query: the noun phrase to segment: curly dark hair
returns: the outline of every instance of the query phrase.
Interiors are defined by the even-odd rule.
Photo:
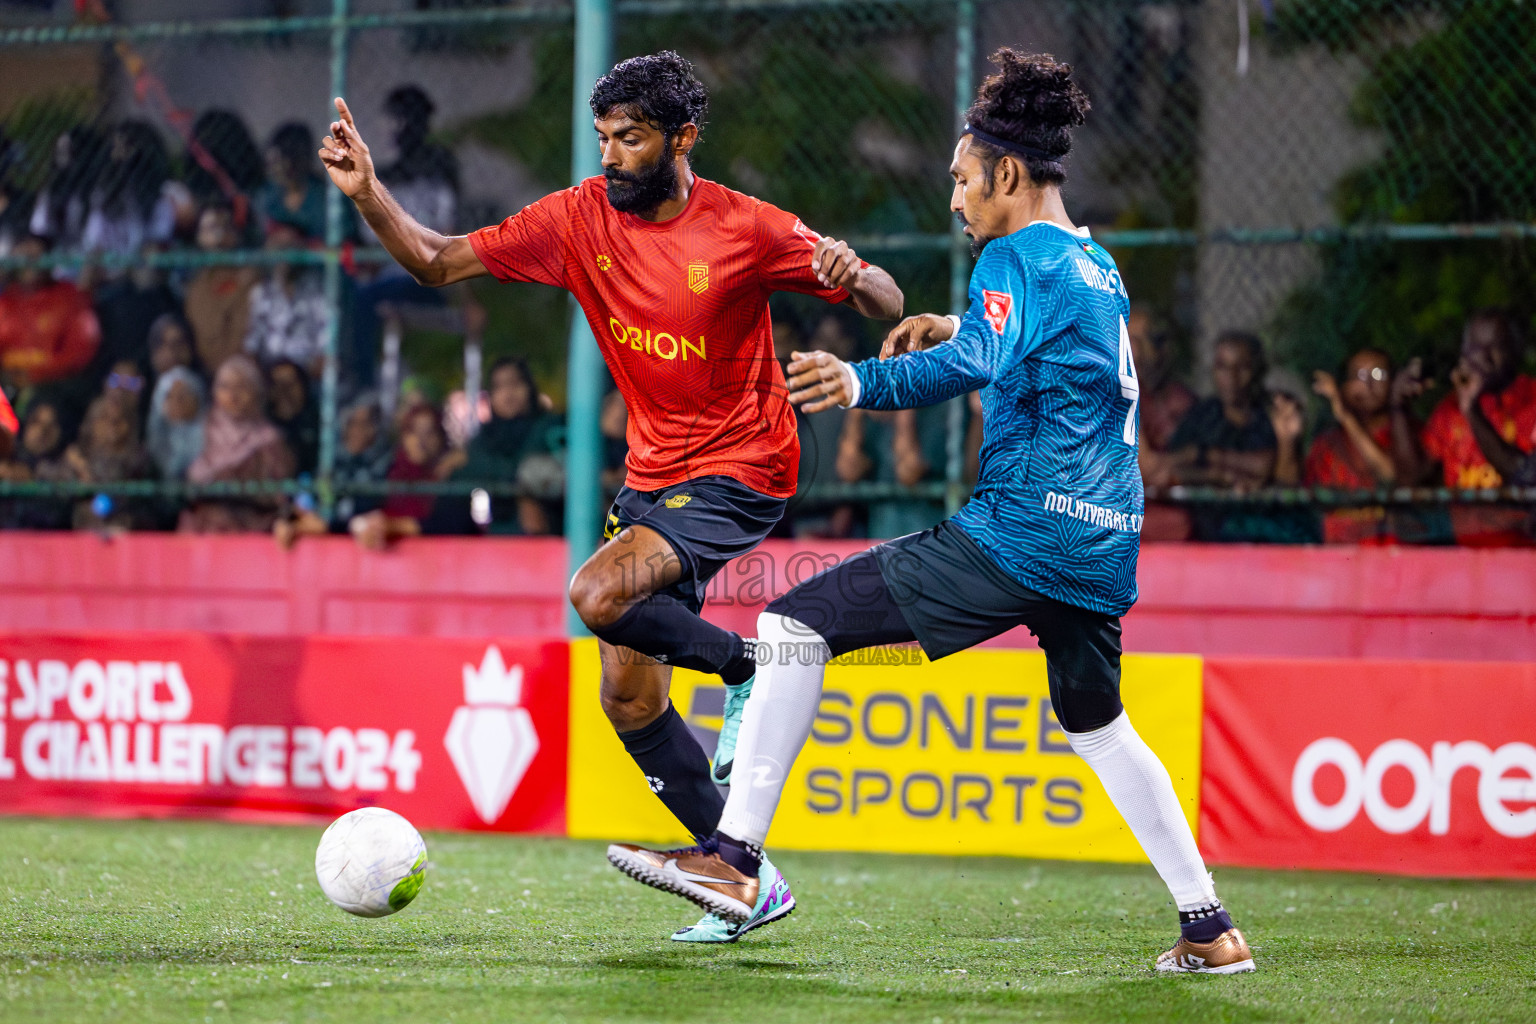
[[[1053,155],[1052,159],[1022,154],[1011,154],[1023,160],[1031,180],[1038,184],[1063,184],[1067,176],[1062,162],[1072,147],[1071,129],[1082,125],[1091,106],[1088,97],[1072,79],[1072,65],[1057,61],[1049,54],[1025,54],[1004,46],[989,58],[1000,70],[983,81],[966,116],[968,123],[984,132]],[[1009,151],[974,139],[970,149],[981,159],[990,183],[998,161]]]
[[[654,125],[669,141],[685,124],[692,123],[702,130],[708,110],[708,92],[694,73],[692,64],[673,51],[666,50],[658,53],[625,59],[597,81],[591,94],[590,105],[595,117],[604,117],[617,109],[636,119]]]

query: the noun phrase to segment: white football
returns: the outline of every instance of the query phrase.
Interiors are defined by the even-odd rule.
[[[322,836],[316,854],[316,873],[322,891],[335,905],[355,915],[372,918],[390,915],[410,903],[423,884],[428,859],[422,837],[406,818],[384,808],[370,807],[351,811],[333,822]]]

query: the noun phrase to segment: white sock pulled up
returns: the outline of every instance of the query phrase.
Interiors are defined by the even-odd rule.
[[[764,612],[758,619],[758,642],[768,648],[767,664],[760,663],[738,734],[730,792],[718,829],[732,838],[757,845],[764,843],[793,762],[809,737],[819,704],[829,652],[826,641],[814,630],[793,618]]]
[[[1167,886],[1180,912],[1196,910],[1216,900],[1213,881],[1205,866],[1165,766],[1134,729],[1124,711],[1112,723],[1087,733],[1066,733],[1074,751],[1092,767],[1112,801]]]

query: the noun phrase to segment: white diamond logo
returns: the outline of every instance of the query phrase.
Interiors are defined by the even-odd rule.
[[[489,646],[478,669],[468,664],[462,668],[466,704],[455,711],[443,742],[478,815],[488,824],[494,823],[505,810],[540,746],[530,712],[521,705],[523,666],[507,667],[497,647]]]

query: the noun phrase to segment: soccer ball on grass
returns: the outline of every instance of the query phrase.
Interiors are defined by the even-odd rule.
[[[423,885],[427,861],[426,847],[418,831],[401,815],[377,806],[352,811],[337,819],[325,830],[316,853],[316,873],[322,891],[338,907],[357,916],[373,918],[392,914],[410,903]]]

